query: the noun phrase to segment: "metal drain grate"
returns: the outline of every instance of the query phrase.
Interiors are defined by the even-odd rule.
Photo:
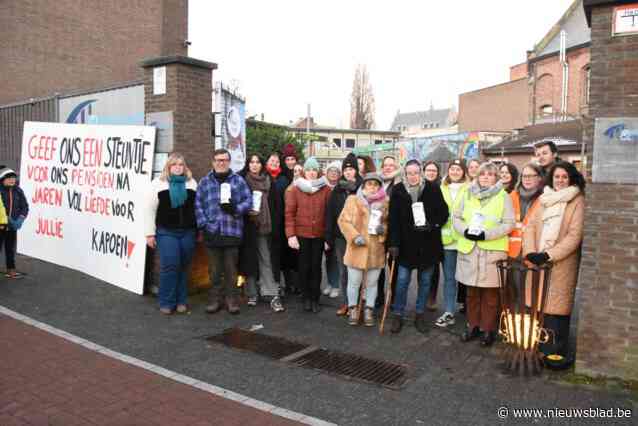
[[[280,359],[300,351],[308,347],[309,345],[302,344],[278,337],[261,334],[237,328],[232,328],[226,330],[220,334],[209,337],[206,340],[225,345],[234,348],[248,351],[276,359]]]
[[[395,364],[384,361],[375,360],[352,354],[344,353],[322,349],[319,349],[303,355],[292,361],[293,363],[303,367],[315,369],[340,376],[380,385],[395,389],[400,388],[405,382],[407,378],[407,367],[402,365]]]
[[[206,340],[233,348],[248,351],[302,367],[316,370],[338,376],[379,385],[393,389],[399,389],[404,385],[407,379],[407,366],[366,358],[358,355],[327,350],[278,337],[261,334],[237,328],[230,328],[219,334],[206,338]]]

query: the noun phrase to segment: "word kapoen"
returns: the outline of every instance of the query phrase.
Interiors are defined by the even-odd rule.
[[[91,228],[92,240],[92,250],[103,254],[116,256],[122,258],[130,258],[130,257],[135,246],[134,242],[130,241],[126,235],[121,235],[113,232],[96,230],[95,228]]]

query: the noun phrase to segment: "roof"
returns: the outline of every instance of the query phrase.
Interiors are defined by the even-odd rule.
[[[443,109],[432,109],[424,111],[420,111],[404,113],[397,113],[391,126],[391,130],[400,131],[401,126],[412,127],[421,127],[426,123],[438,123],[440,128],[444,128],[452,126],[454,123],[450,121],[451,112],[454,111],[450,108]]]
[[[457,158],[457,156],[447,148],[446,144],[439,144],[434,150],[427,155],[424,161],[434,161],[438,163],[442,163],[449,162]]]
[[[583,5],[586,18],[588,25],[591,25],[591,10],[593,7],[602,6],[609,4],[624,4],[635,3],[635,0],[615,0],[617,1],[609,0],[583,0]]]
[[[566,48],[568,49],[590,43],[591,39],[591,31],[587,24],[585,16],[585,12],[582,6],[582,0],[575,0],[565,12],[556,24],[554,24],[544,37],[535,45],[531,58],[543,57],[559,53],[560,49],[560,35],[562,29],[566,32]]]
[[[551,140],[557,145],[559,152],[572,151],[579,151],[581,148],[580,144],[582,140],[582,124],[581,120],[573,120],[563,122],[539,124],[527,127],[517,134],[507,138],[500,142],[482,150],[485,154],[516,153],[529,153],[533,152],[533,147],[538,143],[545,140]]]

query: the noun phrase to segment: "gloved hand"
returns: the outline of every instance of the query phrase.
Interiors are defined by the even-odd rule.
[[[432,225],[428,223],[425,224],[427,225],[421,226],[415,226],[415,230],[419,232],[428,232],[432,231]]]
[[[353,241],[353,243],[357,246],[365,246],[365,239],[363,236],[359,235],[360,236],[355,237]]]
[[[390,247],[388,250],[391,257],[395,258],[396,260],[399,256],[399,247]]]
[[[232,214],[231,215],[235,213],[235,209],[232,203],[230,202],[228,203],[224,203],[220,204],[220,206],[221,210],[228,214]]]
[[[385,231],[385,227],[381,224],[379,224],[376,228],[375,230],[378,236],[379,235],[383,235]]]
[[[9,218],[9,224],[11,228],[11,229],[16,230],[16,231],[20,229],[24,222],[25,218],[24,216],[19,216],[18,218],[14,219]]]
[[[482,232],[478,235],[469,234],[467,229],[466,231],[465,229],[464,235],[466,239],[473,241],[484,241],[485,239],[485,232]]]
[[[536,265],[539,266],[546,263],[549,259],[549,255],[545,252],[541,252],[539,253],[531,253],[527,254],[526,259],[527,260]]]

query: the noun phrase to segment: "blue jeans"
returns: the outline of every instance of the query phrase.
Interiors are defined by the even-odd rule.
[[[455,277],[457,258],[457,250],[444,250],[443,264],[444,284],[444,301],[445,311],[454,314],[456,310],[457,294],[457,282]]]
[[[187,282],[190,266],[194,251],[195,246],[196,234],[195,230],[172,230],[161,228],[157,228],[156,235],[157,249],[159,250],[160,264],[160,282],[158,295],[160,308],[174,309],[178,305],[186,304],[187,294]]]
[[[398,269],[397,280],[394,303],[392,307],[392,311],[395,315],[404,316],[407,300],[408,290],[410,283],[412,269],[399,264]],[[434,266],[430,266],[428,269],[418,269],[418,290],[415,310],[418,315],[424,313],[426,300],[428,296],[434,270]]]
[[[337,260],[336,252],[333,246],[330,251],[325,252],[325,258],[327,278],[330,287],[334,289],[340,289],[340,270]]]

